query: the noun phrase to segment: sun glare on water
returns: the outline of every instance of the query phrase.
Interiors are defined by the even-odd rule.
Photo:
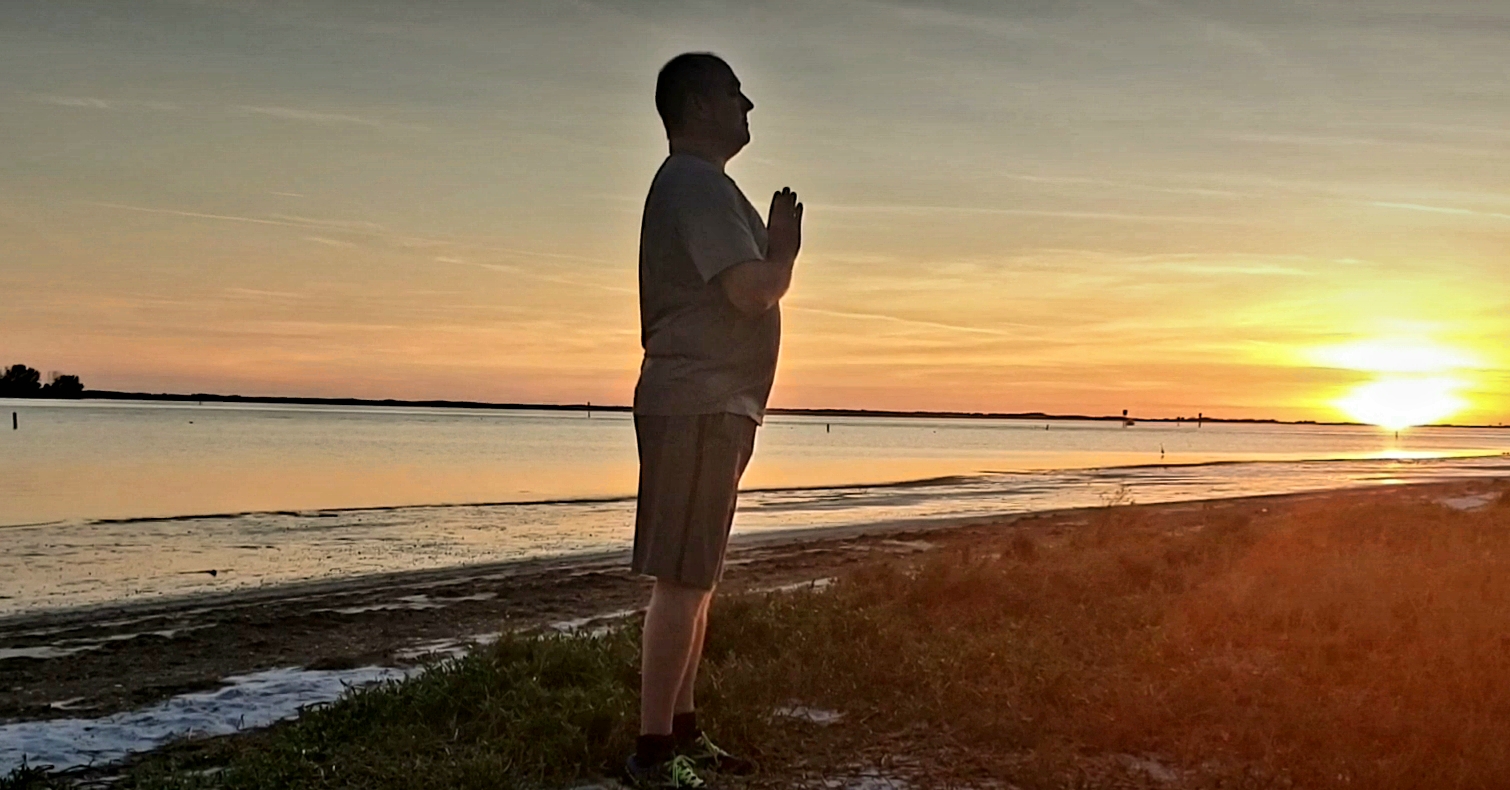
[[[1353,420],[1396,431],[1413,426],[1442,422],[1471,405],[1460,393],[1469,387],[1469,382],[1451,373],[1477,367],[1479,363],[1471,354],[1425,341],[1411,340],[1375,340],[1318,349],[1312,354],[1315,360],[1327,366],[1368,372],[1378,375],[1374,380],[1358,384],[1332,403]]]

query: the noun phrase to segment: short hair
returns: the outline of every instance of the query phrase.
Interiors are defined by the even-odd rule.
[[[655,97],[657,110],[668,133],[675,133],[684,126],[686,109],[689,98],[694,95],[707,95],[717,88],[716,81],[719,77],[732,74],[732,68],[721,58],[708,52],[691,52],[678,55],[665,64],[658,74]]]

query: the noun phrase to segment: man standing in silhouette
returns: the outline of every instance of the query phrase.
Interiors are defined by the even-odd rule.
[[[766,223],[725,171],[725,164],[749,142],[748,114],[753,107],[728,63],[708,53],[687,53],[670,60],[659,73],[654,100],[668,135],[670,154],[654,177],[644,208],[639,257],[640,302],[644,358],[633,404],[641,470],[632,569],[655,579],[643,630],[640,737],[624,771],[635,786],[660,788],[703,787],[702,771],[744,772],[751,766],[715,745],[696,723],[694,692],[711,598],[720,577],[740,479],[750,457],[774,378],[780,338],[779,300],[787,293],[801,240],[802,206],[789,188],[774,194]]]

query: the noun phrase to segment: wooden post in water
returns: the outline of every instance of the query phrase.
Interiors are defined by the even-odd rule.
[[[13,430],[18,430],[18,419],[17,412],[13,411],[12,415],[13,421]]]

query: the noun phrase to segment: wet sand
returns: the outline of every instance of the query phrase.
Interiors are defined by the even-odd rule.
[[[628,573],[625,553],[615,553],[363,577],[165,601],[13,617],[0,620],[0,722],[71,717],[97,717],[154,703],[186,692],[220,687],[222,678],[282,667],[341,669],[372,665],[404,666],[463,647],[466,642],[505,630],[580,626],[598,617],[643,606],[649,582]],[[842,575],[847,569],[877,558],[940,551],[993,551],[1024,531],[1042,540],[1086,524],[1092,509],[1077,509],[962,522],[899,523],[735,537],[723,592],[757,590]],[[1211,512],[1275,512],[1303,503],[1393,500],[1434,501],[1469,508],[1484,494],[1504,489],[1502,480],[1478,480],[1139,506],[1146,516],[1167,520],[1171,528],[1198,525]]]

